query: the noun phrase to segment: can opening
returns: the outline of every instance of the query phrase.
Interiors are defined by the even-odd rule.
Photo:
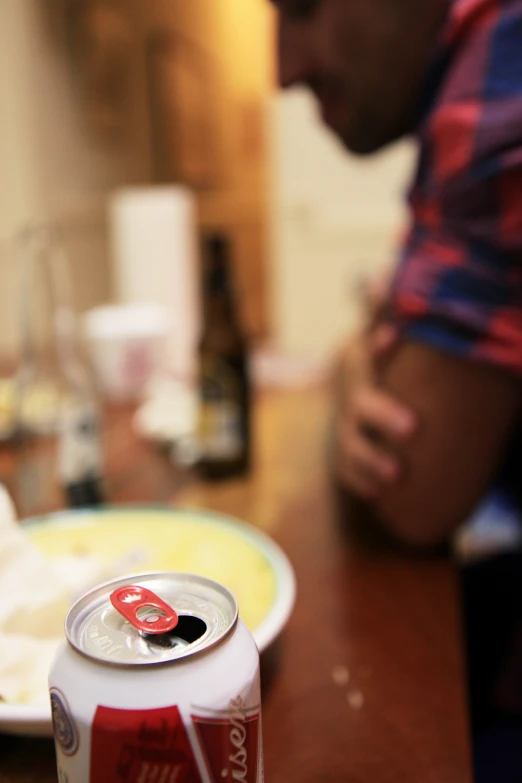
[[[197,617],[188,615],[178,615],[178,625],[171,631],[161,634],[155,634],[141,633],[142,638],[146,640],[149,645],[153,645],[164,648],[173,648],[177,646],[187,646],[199,640],[207,632],[207,624],[201,619]]]

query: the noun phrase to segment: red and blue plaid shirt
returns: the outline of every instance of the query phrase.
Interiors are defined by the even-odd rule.
[[[393,286],[392,308],[405,336],[470,360],[495,365],[522,376],[522,0],[451,0],[442,38],[422,99],[423,111],[417,132],[420,143],[420,162],[410,197],[412,219]],[[493,484],[468,521],[471,539],[481,550],[485,541],[493,549],[520,545],[522,533],[522,494],[520,484],[522,465],[522,427],[517,429]]]
[[[456,355],[500,366],[522,376],[522,0],[453,0],[424,100],[425,109],[417,130],[421,149],[419,168],[410,196],[412,220],[393,288],[392,306],[406,336]]]

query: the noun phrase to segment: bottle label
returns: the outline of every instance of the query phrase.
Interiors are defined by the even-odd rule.
[[[88,407],[71,407],[64,410],[60,425],[60,432],[58,465],[59,477],[62,483],[66,485],[101,476],[101,448],[99,428],[95,410]]]
[[[234,459],[240,456],[242,449],[241,426],[240,409],[238,405],[226,400],[224,401],[208,402],[203,404],[201,412],[200,444],[201,450],[205,457],[213,459]]]
[[[201,453],[206,459],[221,460],[232,460],[241,456],[244,446],[245,435],[243,422],[244,414],[241,404],[241,384],[236,372],[223,361],[215,360],[203,362],[202,373],[202,398],[200,412],[199,435],[199,444]]]

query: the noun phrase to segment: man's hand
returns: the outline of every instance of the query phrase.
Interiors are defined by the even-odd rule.
[[[445,541],[470,514],[484,495],[499,469],[522,410],[522,387],[519,380],[501,370],[451,356],[422,344],[403,339],[393,344],[393,335],[376,327],[353,343],[345,357],[343,383],[338,382],[338,414],[336,424],[336,471],[345,485],[353,494],[368,501],[377,519],[398,538],[414,546],[431,547]],[[377,368],[378,382],[370,369]],[[377,360],[385,350],[385,361]]]
[[[381,358],[391,352],[398,338],[394,327],[384,324],[371,327],[348,346],[338,368],[336,387],[336,410],[334,426],[334,470],[340,480],[352,493],[365,500],[376,500],[386,487],[398,480],[403,466],[396,455],[397,447],[407,442],[415,432],[417,423],[414,413],[388,393],[378,388],[375,380],[374,365]]]

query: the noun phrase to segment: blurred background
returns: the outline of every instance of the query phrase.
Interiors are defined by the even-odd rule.
[[[195,241],[207,229],[223,231],[230,238],[243,321],[254,344],[284,355],[325,359],[357,323],[360,280],[391,261],[403,220],[402,200],[411,166],[412,150],[404,143],[367,162],[350,157],[320,125],[312,100],[304,91],[278,92],[274,50],[275,18],[267,0],[48,0],[0,0],[0,82],[2,114],[0,126],[0,262],[0,348],[3,355],[16,352],[13,237],[26,225],[47,220],[58,226],[69,254],[77,305],[80,311],[126,298],[122,268],[127,262],[121,249],[121,221],[135,224],[139,210],[122,219],[122,202],[129,193],[145,200],[160,187],[185,185],[194,201]],[[161,264],[156,265],[151,251],[147,275],[161,277]]]

